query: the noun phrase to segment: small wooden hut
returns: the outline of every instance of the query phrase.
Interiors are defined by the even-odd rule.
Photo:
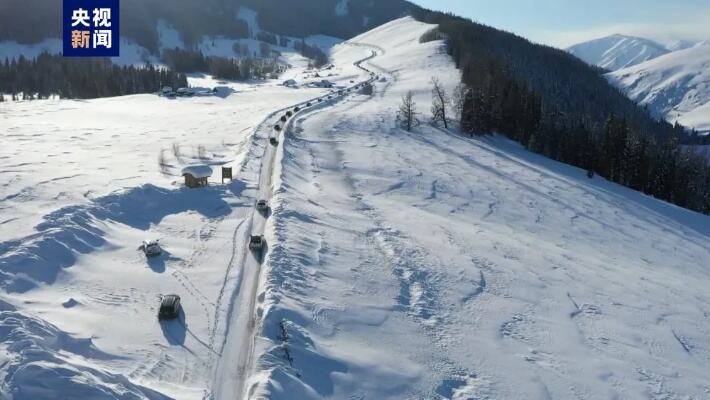
[[[196,165],[183,168],[182,175],[185,179],[185,185],[190,188],[196,188],[208,186],[208,178],[212,176],[213,171],[211,167],[204,165]]]

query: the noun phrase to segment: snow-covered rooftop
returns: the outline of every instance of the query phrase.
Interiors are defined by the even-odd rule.
[[[211,167],[204,165],[194,165],[192,166],[188,166],[182,169],[181,175],[185,175],[189,174],[196,178],[203,178],[212,177],[213,171]]]

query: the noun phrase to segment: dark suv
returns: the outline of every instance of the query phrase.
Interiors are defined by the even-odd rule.
[[[264,242],[264,237],[260,235],[252,235],[250,238],[249,245],[249,249],[259,251],[263,249],[265,241]]]
[[[178,317],[180,308],[180,298],[178,295],[170,294],[162,297],[161,303],[158,316],[158,320],[169,319],[174,319]]]

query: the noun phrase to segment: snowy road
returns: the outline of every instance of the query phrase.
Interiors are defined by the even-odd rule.
[[[457,83],[458,74],[441,45],[418,40],[431,27],[403,18],[357,38],[361,43],[377,43],[387,51],[375,61],[385,71],[372,96],[351,96],[335,112],[315,112],[296,120],[286,136],[267,232],[275,238],[263,266],[266,273],[263,326],[255,352],[257,383],[253,398],[274,400],[359,399],[631,399],[706,398],[710,324],[706,290],[710,277],[702,261],[710,257],[708,217],[677,208],[598,178],[589,180],[581,170],[546,159],[497,136],[470,138],[423,124],[411,133],[396,128],[394,115],[402,95],[412,90],[420,111],[431,102],[431,76],[439,77],[450,91]],[[333,52],[336,63],[356,56],[344,45]]]
[[[268,252],[268,241],[263,251],[247,251],[243,256],[241,278],[235,291],[236,297],[228,314],[229,324],[226,337],[216,369],[214,386],[212,397],[217,400],[238,399],[248,398],[246,383],[252,370],[255,335],[259,327],[259,319],[263,310],[256,304],[264,299],[258,297],[258,293],[263,255]],[[273,192],[272,181],[277,150],[281,146],[283,134],[273,128],[277,125],[283,125],[283,132],[287,132],[291,124],[300,114],[316,109],[323,109],[331,106],[357,90],[362,84],[374,82],[374,76],[368,69],[361,66],[364,61],[372,60],[378,53],[372,50],[370,55],[355,62],[355,66],[367,74],[362,81],[332,94],[306,101],[270,114],[257,128],[255,137],[266,143],[269,137],[276,136],[280,143],[276,146],[265,144],[259,175],[257,199],[270,200]],[[253,207],[247,224],[250,235],[264,235],[266,223],[270,211],[260,212]],[[289,109],[294,113],[286,123],[282,123],[282,118]]]

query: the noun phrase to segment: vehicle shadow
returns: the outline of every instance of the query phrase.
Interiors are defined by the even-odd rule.
[[[262,249],[250,249],[250,251],[259,264],[263,263],[264,257],[264,255],[268,252],[269,248],[268,241],[267,243],[265,239],[264,242]]]
[[[161,254],[153,256],[146,256],[146,261],[150,269],[157,273],[164,273],[167,268],[167,262],[174,261],[178,261],[182,260],[178,257],[173,257],[171,253],[163,248]]]
[[[180,346],[184,346],[187,333],[187,326],[186,317],[183,308],[181,307],[177,318],[170,320],[160,320],[160,325],[164,336],[170,345]]]
[[[272,211],[271,207],[267,207],[266,209],[261,210],[257,210],[257,212],[265,218],[267,219],[271,217],[272,213]]]

